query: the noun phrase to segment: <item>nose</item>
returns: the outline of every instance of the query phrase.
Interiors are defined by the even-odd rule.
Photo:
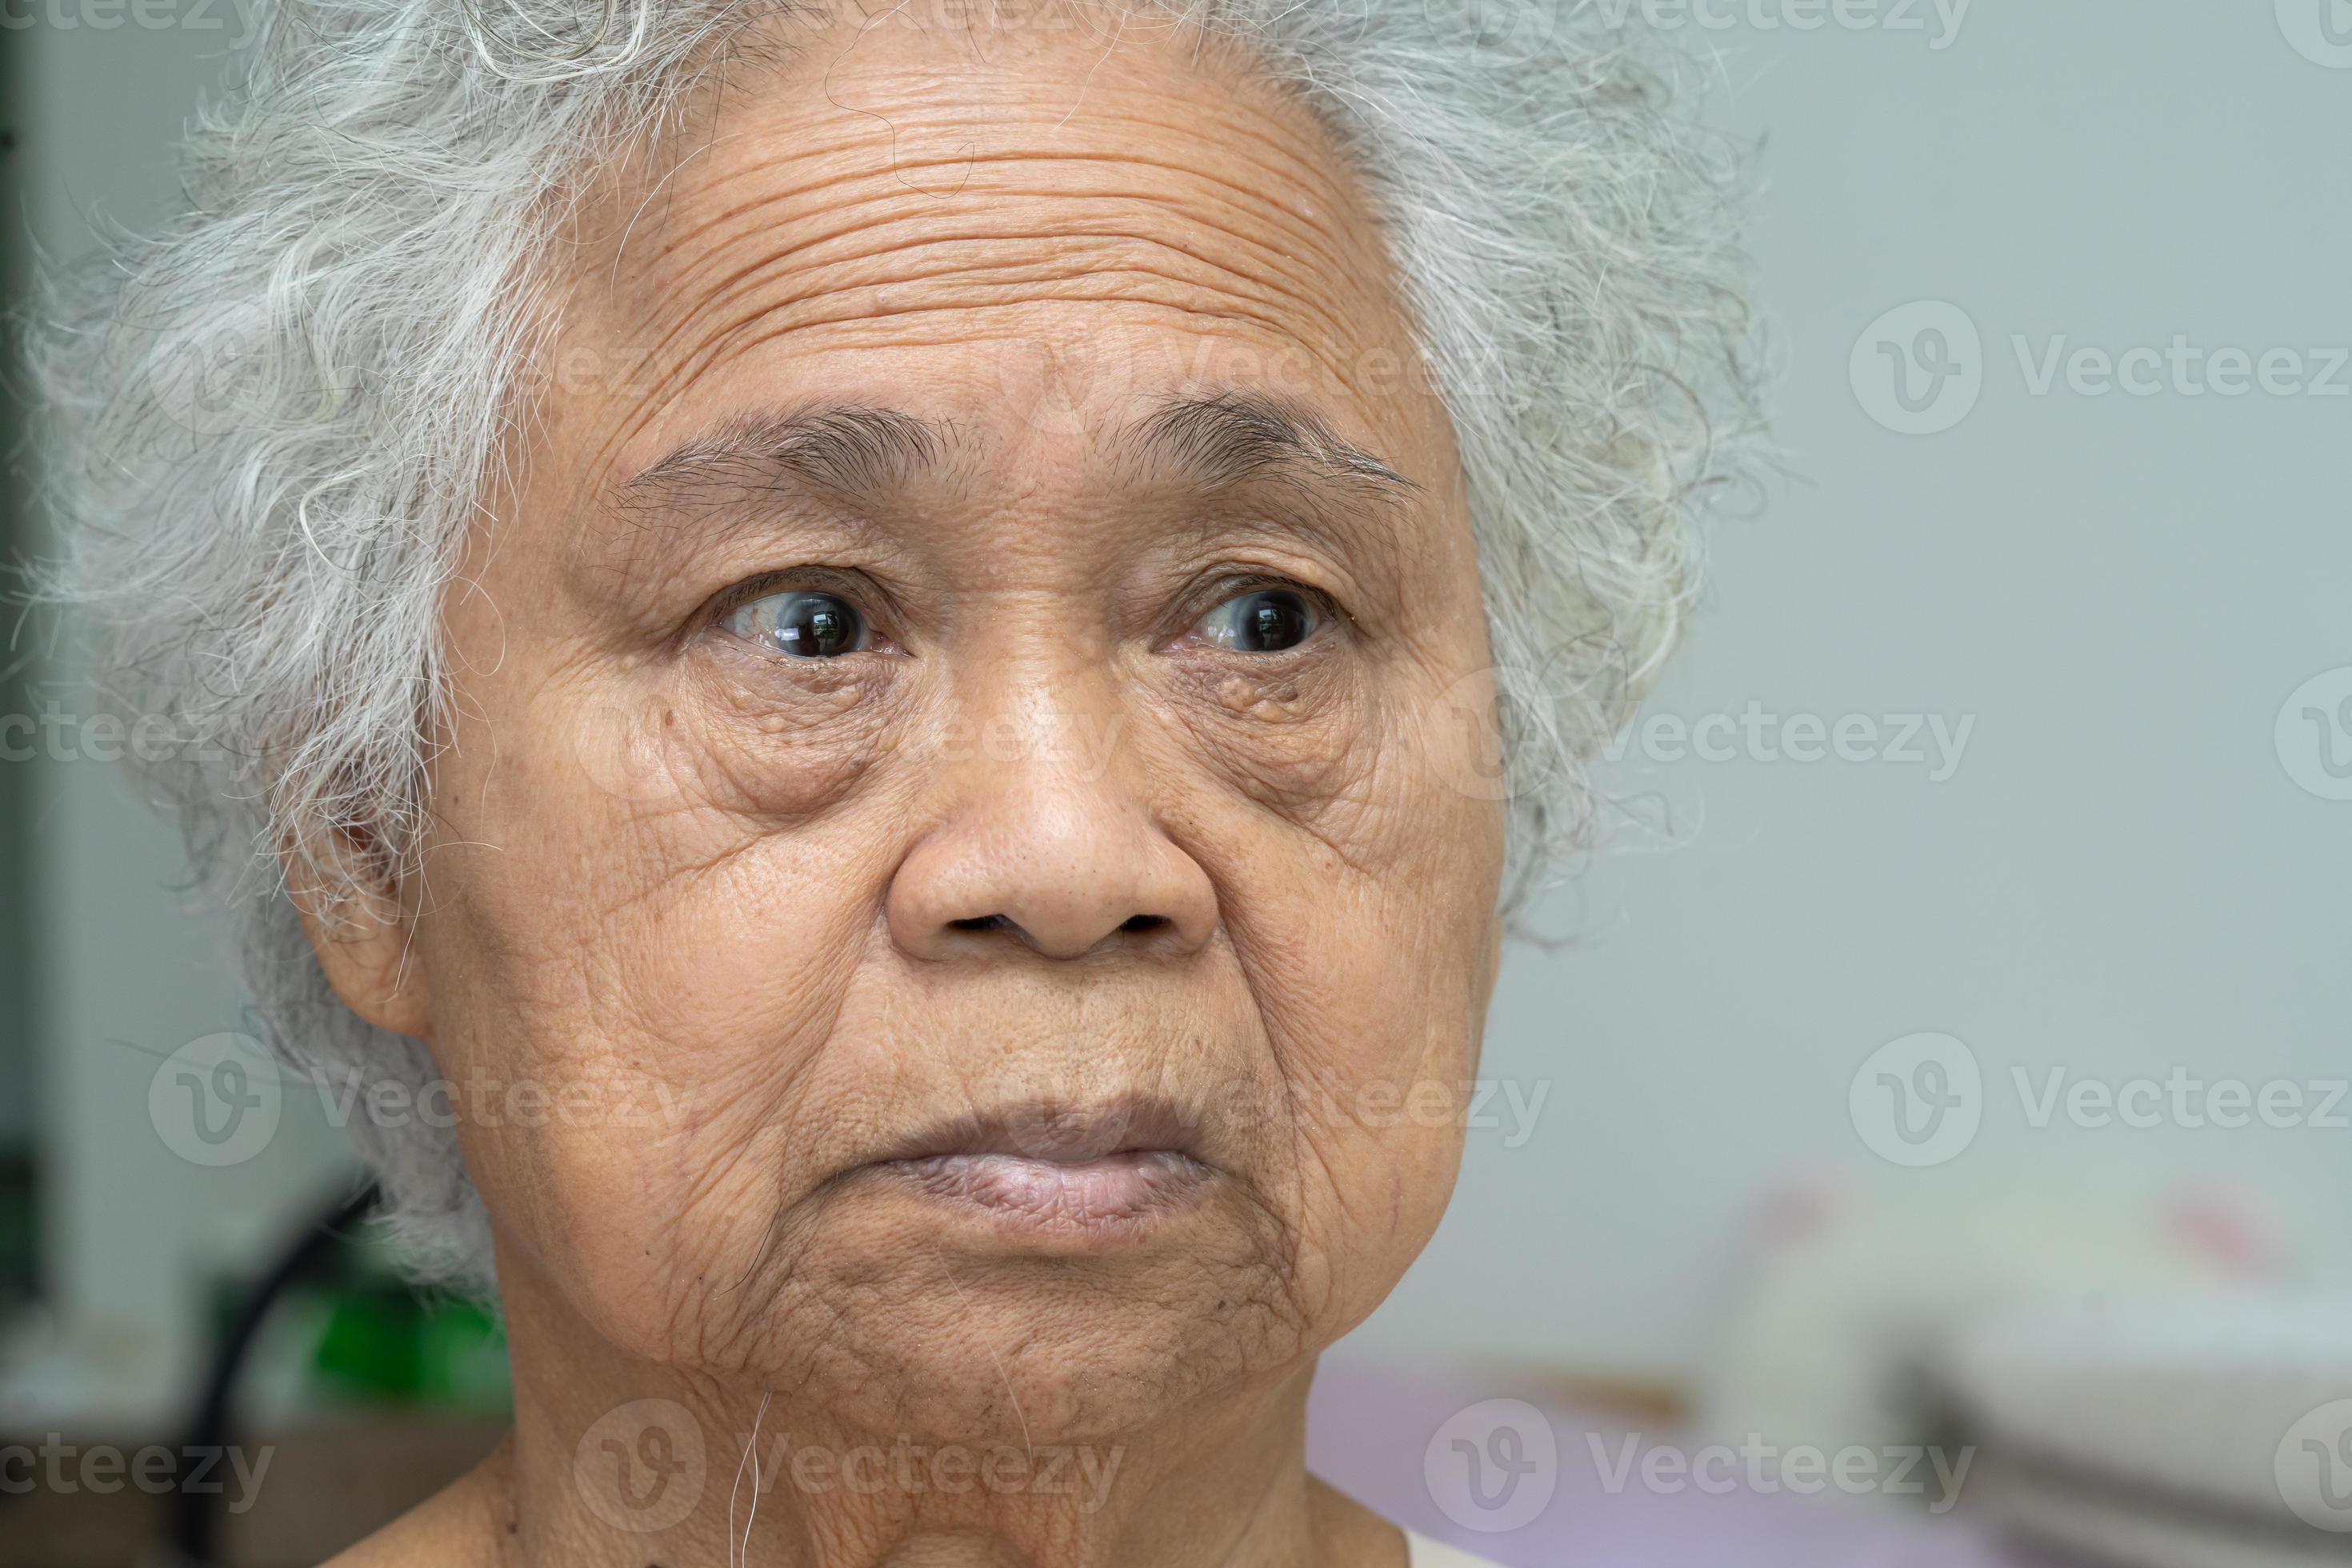
[[[1149,803],[1143,763],[1125,745],[1072,746],[1070,715],[1046,715],[1022,727],[1016,744],[981,747],[936,769],[931,782],[941,815],[902,860],[887,893],[887,919],[894,943],[913,958],[942,960],[1022,946],[1047,958],[1070,959],[1119,948],[1173,956],[1199,950],[1210,938],[1216,918],[1216,890],[1201,864],[1171,839]]]

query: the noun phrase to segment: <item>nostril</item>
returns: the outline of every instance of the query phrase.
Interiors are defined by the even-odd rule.
[[[950,929],[966,932],[1008,931],[1033,946],[1037,946],[1036,941],[1021,924],[1005,914],[1000,912],[983,916],[955,918],[945,922]],[[1170,917],[1154,914],[1138,914],[1122,921],[1115,930],[1119,932],[1150,932],[1175,924]]]

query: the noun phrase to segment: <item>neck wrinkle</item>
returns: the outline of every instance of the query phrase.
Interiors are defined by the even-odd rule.
[[[1305,1568],[1315,1561],[1316,1511],[1305,1467],[1305,1399],[1312,1362],[1278,1380],[1183,1405],[1150,1428],[1099,1440],[1013,1433],[962,1446],[835,1427],[776,1389],[761,1415],[761,1392],[669,1367],[609,1363],[589,1343],[551,1360],[539,1331],[557,1326],[528,1311],[509,1315],[516,1392],[516,1428],[479,1474],[497,1547],[478,1560],[504,1568]],[[746,1447],[757,1425],[758,1502]],[[687,1485],[696,1495],[677,1519],[678,1497],[658,1489]],[[632,1506],[660,1528],[630,1530]],[[991,1484],[978,1468],[992,1461],[999,1467]]]

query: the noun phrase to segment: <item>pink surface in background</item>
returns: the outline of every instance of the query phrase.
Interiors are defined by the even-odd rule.
[[[1316,1474],[1391,1521],[1510,1568],[2026,1568],[2027,1561],[1997,1549],[1954,1519],[1915,1518],[1874,1500],[1751,1490],[1745,1485],[1707,1494],[1689,1484],[1671,1494],[1643,1486],[1639,1457],[1654,1444],[1673,1444],[1688,1453],[1699,1440],[1670,1432],[1643,1432],[1634,1447],[1634,1468],[1614,1492],[1609,1489],[1632,1428],[1621,1419],[1548,1401],[1502,1380],[1436,1372],[1394,1373],[1334,1358],[1318,1373],[1309,1398],[1308,1463]],[[1424,1479],[1424,1451],[1438,1428],[1457,1411],[1493,1398],[1522,1398],[1549,1415],[1558,1441],[1558,1490],[1531,1523],[1507,1532],[1481,1532],[1446,1516]],[[1596,1460],[1588,1435],[1599,1436],[1607,1465]]]

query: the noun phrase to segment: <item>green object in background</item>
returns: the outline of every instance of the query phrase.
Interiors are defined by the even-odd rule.
[[[328,1293],[326,1323],[312,1360],[312,1377],[321,1400],[432,1405],[476,1413],[504,1412],[511,1407],[504,1335],[493,1315],[478,1304],[459,1299],[423,1297],[401,1289],[341,1288]]]
[[[277,1295],[268,1302],[257,1301],[260,1280],[242,1274],[212,1280],[214,1335],[225,1352],[242,1321],[257,1309],[266,1326],[231,1377],[239,1393],[234,1403],[271,1421],[299,1419],[303,1410],[373,1408],[444,1413],[469,1419],[510,1417],[511,1388],[503,1329],[493,1306],[446,1292],[413,1289],[399,1271],[395,1252],[381,1226],[339,1212],[338,1219],[316,1233],[308,1261],[293,1252],[279,1265]]]

